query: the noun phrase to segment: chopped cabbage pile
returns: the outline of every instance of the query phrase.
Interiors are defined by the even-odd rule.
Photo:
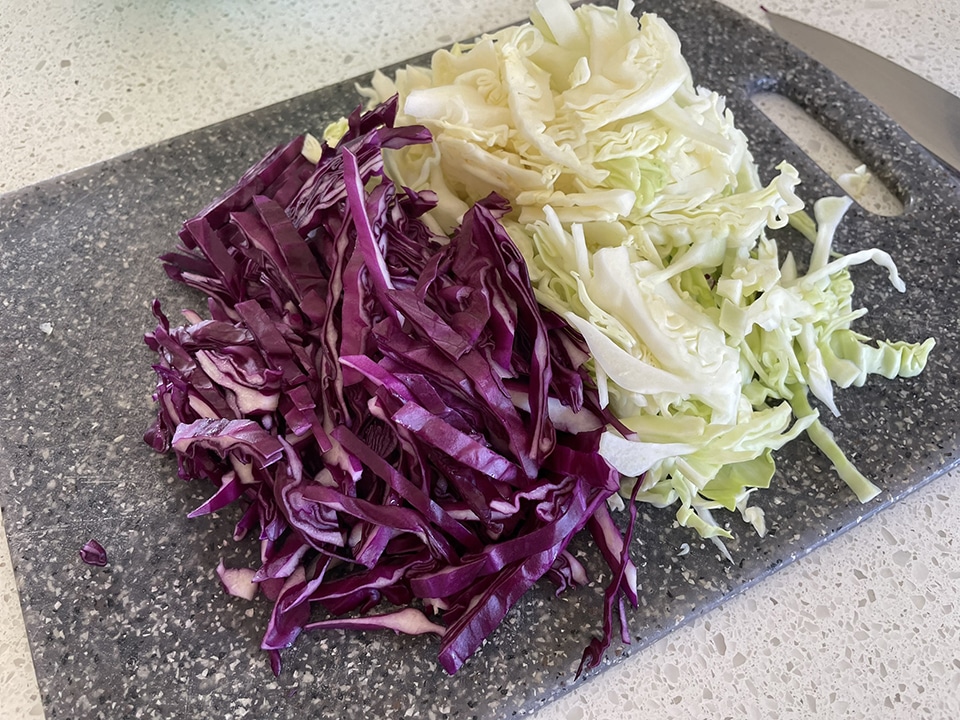
[[[840,257],[832,247],[834,232],[850,204],[849,198],[821,198],[809,219],[795,190],[801,179],[786,161],[764,186],[746,140],[720,95],[695,85],[675,32],[655,14],[632,15],[633,2],[622,0],[616,9],[587,5],[572,9],[565,0],[540,0],[531,21],[434,54],[429,68],[408,66],[392,79],[378,72],[365,92],[373,104],[399,94],[397,125],[424,125],[434,142],[386,152],[387,173],[398,185],[436,192],[439,204],[424,218],[439,233],[450,234],[470,207],[494,191],[508,200],[513,210],[502,221],[524,257],[538,303],[561,316],[582,334],[592,355],[589,365],[602,401],[623,424],[619,432],[610,426],[601,439],[600,454],[624,476],[620,493],[662,507],[678,505],[677,520],[706,537],[731,535],[710,512],[720,508],[738,512],[764,534],[763,512],[748,502],[755,489],[768,487],[775,471],[772,453],[805,431],[863,502],[880,491],[847,460],[807,397],[812,393],[829,412],[839,414],[833,388],[862,385],[870,374],[909,377],[920,373],[935,342],[874,342],[851,327],[867,311],[853,306],[850,266],[872,261],[883,268],[898,291],[905,289],[890,255],[874,247]],[[806,233],[812,244],[809,264],[801,270],[791,253],[782,258],[769,232],[790,222]],[[324,137],[334,143],[343,126],[333,125]]]

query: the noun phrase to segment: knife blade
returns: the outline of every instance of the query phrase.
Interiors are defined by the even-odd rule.
[[[919,143],[955,172],[960,173],[960,98],[892,61],[869,50],[832,34],[784,16],[773,13],[763,8],[772,29],[783,38],[828,68],[883,110]]]

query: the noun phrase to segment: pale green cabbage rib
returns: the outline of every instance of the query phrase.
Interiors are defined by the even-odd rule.
[[[601,399],[633,434],[604,433],[600,452],[624,475],[623,495],[640,482],[638,500],[665,507],[678,504],[677,519],[706,537],[730,535],[713,518],[712,509],[735,510],[763,534],[763,513],[748,503],[752,492],[769,485],[775,470],[771,453],[806,431],[862,501],[871,498],[876,488],[851,465],[806,399],[810,392],[833,414],[840,414],[833,386],[862,385],[868,375],[911,376],[921,372],[934,343],[872,343],[850,327],[865,311],[852,307],[849,266],[871,261],[884,267],[897,290],[904,288],[890,255],[873,248],[838,257],[832,249],[834,232],[851,203],[848,198],[822,198],[809,218],[795,190],[801,179],[791,165],[782,162],[770,183],[762,184],[746,139],[719,95],[695,86],[675,32],[657,15],[632,16],[633,2],[621,1],[616,9],[585,5],[573,10],[565,0],[540,0],[530,22],[433,55],[430,68],[408,67],[391,79],[378,72],[366,93],[374,103],[400,93],[399,124],[423,124],[433,132],[434,142],[389,153],[386,167],[396,183],[437,192],[440,204],[428,216],[435,228],[449,233],[472,203],[496,191],[514,208],[504,223],[526,259],[538,301],[566,319],[588,342]],[[776,243],[766,234],[791,222],[812,241],[810,264],[802,274],[791,254],[781,264]]]

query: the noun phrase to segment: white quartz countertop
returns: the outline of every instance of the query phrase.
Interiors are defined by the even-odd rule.
[[[68,0],[28,3],[0,0],[0,194],[222,120],[527,17],[533,0],[360,0],[350,3],[315,0],[134,2],[115,0],[81,3]],[[540,720],[623,718],[960,718],[960,473],[944,477],[605,673],[539,712]],[[893,59],[960,95],[960,5],[947,0],[764,0],[768,9],[835,32]],[[24,631],[10,556],[0,527],[0,719],[44,717]],[[720,0],[726,5],[764,24],[758,0]]]

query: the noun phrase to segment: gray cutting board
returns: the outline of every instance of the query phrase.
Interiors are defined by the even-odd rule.
[[[173,247],[179,224],[222,190],[269,148],[305,130],[316,131],[357,104],[349,81],[0,198],[0,490],[4,515],[44,705],[49,719],[89,717],[423,717],[492,718],[524,714],[571,688],[582,650],[600,623],[603,586],[597,583],[556,599],[548,586],[529,594],[457,676],[450,678],[436,664],[434,639],[334,632],[302,639],[285,657],[285,672],[275,680],[257,647],[269,607],[224,597],[213,570],[221,556],[236,566],[255,555],[254,547],[229,541],[234,515],[188,520],[185,514],[209,495],[209,487],[177,481],[173,460],[156,456],[139,440],[153,413],[149,397],[154,381],[142,334],[153,327],[148,303],[158,295],[168,309],[198,305],[197,298],[167,281],[155,256]],[[807,442],[797,442],[781,455],[775,489],[760,497],[774,532],[762,541],[734,520],[733,565],[722,561],[709,543],[677,558],[690,533],[672,526],[670,511],[643,511],[634,555],[641,571],[643,605],[629,617],[636,640],[628,649],[615,645],[604,664],[614,663],[943,473],[955,460],[960,392],[957,370],[960,191],[944,170],[869,103],[762,29],[709,0],[647,0],[642,8],[659,12],[678,30],[697,81],[724,94],[750,138],[764,178],[782,157],[799,166],[807,201],[840,191],[747,100],[755,89],[777,90],[799,103],[857,152],[908,207],[901,218],[874,217],[855,207],[843,225],[837,246],[846,251],[877,245],[896,257],[909,291],[898,296],[875,269],[857,270],[858,301],[874,309],[858,326],[869,334],[915,340],[935,335],[939,343],[922,378],[906,381],[873,380],[864,388],[839,393],[843,417],[828,423],[865,473],[885,488],[878,500],[859,506]],[[103,570],[81,564],[76,551],[91,536],[103,542],[112,560]],[[576,545],[594,574],[600,565],[588,542]]]

